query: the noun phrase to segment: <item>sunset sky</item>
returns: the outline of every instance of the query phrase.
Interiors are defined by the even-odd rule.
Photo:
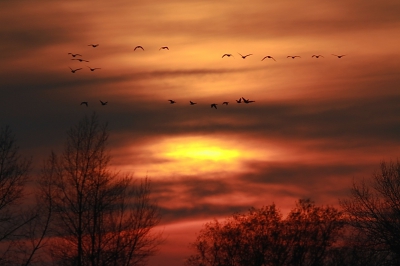
[[[347,0],[216,1],[120,0],[0,0],[0,126],[9,125],[15,134],[22,153],[34,159],[33,176],[40,171],[41,164],[51,151],[60,152],[66,138],[66,130],[83,118],[96,112],[101,122],[108,122],[113,168],[140,178],[147,176],[152,180],[153,194],[163,212],[162,224],[156,230],[164,230],[165,242],[148,265],[181,265],[190,252],[188,245],[205,222],[226,217],[235,212],[274,203],[283,211],[289,210],[299,198],[310,197],[318,204],[338,205],[338,199],[346,196],[353,180],[371,176],[382,160],[398,160],[400,144],[400,0],[371,1]],[[242,97],[255,101],[248,104],[235,102]],[[243,60],[239,54],[253,54]],[[67,53],[77,53],[83,56],[73,57]],[[100,104],[100,100],[109,102],[105,107]],[[73,74],[70,69],[82,68]],[[134,49],[140,44],[145,50]],[[90,62],[78,62],[78,57]],[[216,109],[210,107],[212,103],[218,104]],[[234,56],[221,58],[226,53]],[[88,101],[88,107],[79,104]],[[331,54],[346,55],[338,58]],[[317,59],[311,55],[324,55]],[[88,44],[100,44],[94,48]],[[198,103],[191,106],[189,100]],[[286,58],[295,55],[301,58]]]

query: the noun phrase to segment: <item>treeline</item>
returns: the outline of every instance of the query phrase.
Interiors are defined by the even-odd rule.
[[[10,129],[6,127],[0,128],[0,265],[89,265],[93,266],[108,265],[123,266],[145,264],[148,257],[153,254],[162,239],[160,234],[152,230],[160,221],[159,209],[150,197],[150,180],[135,180],[129,175],[123,175],[110,171],[109,166],[110,157],[106,146],[108,138],[107,124],[100,124],[95,114],[89,118],[85,118],[67,131],[67,136],[63,152],[59,154],[52,152],[44,162],[39,175],[33,180],[29,175],[31,168],[31,160],[20,157],[15,137]]]
[[[358,183],[354,183],[349,197],[340,201],[340,209],[328,206],[316,206],[314,202],[309,199],[300,199],[285,219],[274,204],[257,209],[253,208],[244,214],[235,214],[222,222],[215,220],[207,223],[199,233],[196,240],[190,244],[195,253],[186,260],[185,266],[326,266],[357,266],[400,265],[400,163],[388,163],[382,162],[380,169],[371,178]]]

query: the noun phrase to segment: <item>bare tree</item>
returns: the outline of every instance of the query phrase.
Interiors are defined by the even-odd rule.
[[[107,125],[98,123],[98,117],[94,114],[89,118],[85,118],[67,132],[67,139],[64,151],[60,156],[52,153],[43,168],[42,177],[43,191],[42,195],[43,201],[50,205],[52,214],[51,231],[53,235],[50,252],[56,265],[97,265],[140,265],[154,252],[161,238],[159,234],[151,232],[153,228],[159,223],[159,210],[149,197],[150,189],[150,184],[147,179],[138,184],[134,184],[131,176],[121,176],[110,171],[108,166],[110,159],[106,146],[108,138]]]
[[[0,257],[0,262],[2,265],[6,265],[12,256],[11,253],[13,253],[17,239],[21,237],[21,229],[34,218],[32,216],[26,216],[22,209],[22,205],[24,197],[24,189],[28,179],[28,174],[30,169],[31,161],[20,156],[15,137],[8,126],[0,129],[0,245],[3,254]]]
[[[366,179],[359,183],[353,182],[353,186],[349,198],[341,200],[341,204],[348,216],[349,224],[368,238],[364,240],[363,246],[368,245],[370,251],[372,250],[378,253],[385,254],[385,264],[399,265],[400,261],[400,162],[395,163],[391,162],[390,163],[382,162],[380,166],[380,170],[375,172],[370,179]]]

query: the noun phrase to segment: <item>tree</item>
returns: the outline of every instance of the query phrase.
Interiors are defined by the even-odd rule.
[[[329,266],[374,266],[391,265],[386,263],[385,263],[388,254],[383,252],[376,252],[369,247],[370,240],[365,234],[358,230],[356,230],[348,224],[345,224],[345,228],[339,236],[338,244],[330,250],[329,258],[326,265]]]
[[[30,160],[21,157],[19,153],[19,147],[17,146],[15,137],[9,127],[0,128],[0,241],[3,252],[0,259],[1,264],[5,265],[10,258],[11,254],[14,250],[16,240],[21,237],[21,231],[23,227],[33,219],[33,216],[28,216],[23,212],[22,207],[24,196],[24,189],[28,180],[31,162]]]
[[[330,250],[342,227],[341,218],[341,213],[333,207],[318,207],[311,201],[307,199],[298,202],[286,219],[282,219],[282,215],[274,204],[257,209],[251,208],[247,214],[235,214],[222,223],[216,220],[205,225],[192,245],[196,253],[188,258],[186,262],[186,266],[206,266],[210,265],[243,266],[290,265],[324,265],[328,260]]]
[[[154,252],[161,238],[159,234],[151,231],[160,222],[159,210],[149,197],[150,189],[150,182],[146,179],[138,184],[134,183],[130,175],[122,176],[109,170],[110,157],[105,146],[108,139],[107,124],[100,124],[94,113],[90,118],[86,117],[68,131],[64,151],[60,157],[53,152],[43,166],[41,180],[41,194],[42,202],[46,204],[52,213],[51,229],[52,237],[50,253],[56,265],[123,265],[140,265]]]
[[[400,162],[395,163],[391,162],[390,163],[382,162],[380,166],[380,170],[375,172],[370,179],[365,179],[360,183],[353,182],[353,186],[351,190],[351,194],[347,199],[341,200],[341,205],[347,214],[349,224],[356,230],[367,237],[362,242],[354,243],[357,245],[367,247],[369,251],[373,251],[376,253],[380,253],[380,257],[385,257],[385,263],[395,265],[399,265],[400,261]]]
[[[327,206],[325,207],[318,207],[309,199],[301,199],[296,203],[296,207],[290,212],[285,222],[285,230],[287,230],[288,244],[290,250],[289,261],[289,265],[296,265],[300,266],[307,265],[325,265],[330,251],[334,244],[341,235],[341,231],[343,227],[342,213],[335,208]]]
[[[196,255],[192,255],[187,261],[186,265],[266,265],[265,262],[278,262],[285,259],[283,255],[286,247],[282,246],[281,237],[281,214],[276,208],[274,204],[259,209],[251,208],[247,214],[235,214],[222,223],[215,220],[206,224],[204,229],[202,229],[196,240],[192,245],[196,251]]]

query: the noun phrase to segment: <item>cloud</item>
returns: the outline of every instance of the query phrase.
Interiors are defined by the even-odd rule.
[[[327,163],[323,164],[317,161],[311,162],[291,162],[261,161],[248,161],[246,166],[247,172],[237,173],[213,173],[209,175],[195,176],[177,176],[173,179],[153,179],[152,193],[154,198],[159,202],[166,223],[175,219],[180,220],[199,219],[228,216],[236,212],[242,212],[253,206],[263,206],[274,202],[283,208],[290,208],[297,199],[304,198],[310,198],[318,202],[338,206],[338,199],[347,197],[353,178],[360,178],[360,173],[369,174],[377,165],[347,162]]]
[[[120,117],[121,122],[115,121],[114,125],[121,130],[132,130],[136,132],[140,131],[147,136],[172,135],[205,134],[209,132],[219,132],[219,134],[243,134],[257,135],[261,138],[272,139],[304,140],[334,140],[334,145],[340,145],[338,141],[355,141],[351,145],[362,142],[367,142],[377,138],[382,140],[393,141],[399,141],[397,133],[399,129],[398,125],[399,119],[396,115],[398,108],[397,102],[400,98],[394,94],[380,97],[362,99],[326,100],[320,102],[306,101],[297,103],[277,102],[258,102],[248,105],[237,105],[222,107],[217,110],[211,110],[206,102],[193,108],[187,104],[171,106],[166,102],[149,103],[149,108],[133,107]],[[130,118],[138,123],[129,123],[122,121]],[[134,114],[140,112],[140,117]]]

